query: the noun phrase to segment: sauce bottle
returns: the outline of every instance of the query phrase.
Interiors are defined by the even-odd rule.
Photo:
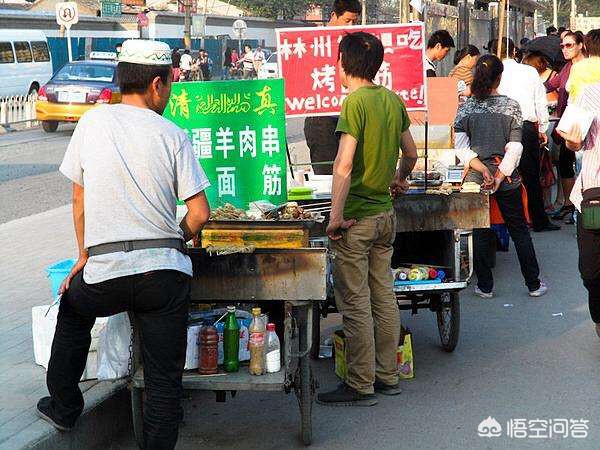
[[[198,339],[199,349],[199,373],[202,375],[209,375],[218,373],[218,333],[216,327],[209,325],[201,327]]]

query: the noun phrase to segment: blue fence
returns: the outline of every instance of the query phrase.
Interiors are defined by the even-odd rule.
[[[206,38],[204,41],[204,48],[208,53],[213,62],[212,74],[214,78],[220,78],[222,71],[223,54],[226,48],[238,48],[238,41],[229,39],[226,40],[217,38]],[[53,69],[54,74],[68,61],[67,38],[48,38],[48,43],[52,57]],[[91,51],[115,51],[116,45],[123,42],[125,38],[87,38],[91,40]],[[71,38],[73,57],[74,60],[80,60],[85,59],[86,47],[86,38],[76,38]],[[179,38],[161,38],[157,40],[165,42],[172,48],[178,47],[184,48],[183,39]],[[242,47],[249,44],[253,49],[262,43],[258,40],[242,40]],[[201,46],[201,42],[198,38],[192,41],[192,50],[199,50]]]

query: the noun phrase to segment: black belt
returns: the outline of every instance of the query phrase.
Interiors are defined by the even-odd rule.
[[[182,239],[172,238],[168,238],[166,239],[138,240],[132,241],[124,241],[101,244],[88,248],[88,253],[89,257],[118,252],[128,252],[136,250],[159,248],[173,248],[185,254],[188,249]]]

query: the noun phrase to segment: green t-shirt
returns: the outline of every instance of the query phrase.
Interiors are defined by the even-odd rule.
[[[391,210],[392,204],[389,187],[394,177],[398,160],[402,133],[409,129],[410,123],[404,103],[396,94],[381,86],[364,86],[349,95],[344,101],[336,132],[349,134],[358,141],[353,163],[350,188],[344,211],[344,219],[358,219]]]

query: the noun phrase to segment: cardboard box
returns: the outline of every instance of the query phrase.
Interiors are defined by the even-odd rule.
[[[412,335],[408,333],[404,335],[403,343],[397,348],[397,357],[399,377],[401,379],[410,379],[414,378],[414,362],[412,350]],[[335,373],[341,380],[346,380],[347,376],[347,367],[345,355],[345,350],[346,346],[344,333],[341,329],[334,332],[333,339],[333,343],[335,350]]]

